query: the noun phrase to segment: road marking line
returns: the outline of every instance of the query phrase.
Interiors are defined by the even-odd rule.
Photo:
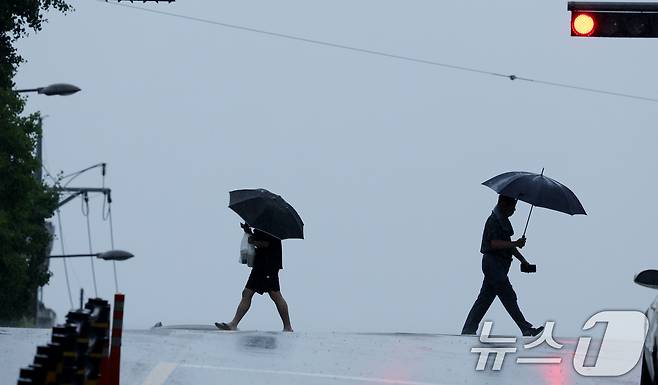
[[[367,377],[352,376],[342,375],[304,372],[277,370],[273,370],[246,368],[228,367],[203,365],[184,364],[179,367],[191,368],[208,369],[226,371],[268,374],[286,375],[307,377],[346,380],[377,383],[401,385],[446,385],[444,384],[434,383],[413,381],[390,379],[385,378]]]
[[[175,363],[160,362],[158,365],[153,368],[144,381],[141,385],[163,385],[170,375],[176,368],[179,365]]]

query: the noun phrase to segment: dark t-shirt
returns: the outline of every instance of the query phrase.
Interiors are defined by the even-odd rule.
[[[485,224],[482,238],[481,249],[482,254],[494,255],[510,261],[512,260],[512,253],[513,249],[503,249],[495,250],[491,248],[491,241],[496,240],[511,241],[511,237],[514,232],[509,219],[499,215],[494,211],[488,218]]]
[[[281,241],[277,238],[270,235],[262,231],[255,229],[252,238],[255,241],[265,241],[270,243],[267,247],[256,247],[256,253],[254,263],[254,269],[261,269],[269,271],[277,271],[282,268],[282,248]]]

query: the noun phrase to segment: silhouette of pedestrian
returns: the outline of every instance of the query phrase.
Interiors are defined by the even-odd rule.
[[[521,262],[523,271],[531,271],[530,265],[519,250],[526,244],[526,238],[522,237],[515,241],[510,240],[514,232],[509,219],[515,211],[517,200],[503,195],[499,195],[497,204],[492,213],[488,218],[484,228],[481,246],[482,260],[482,270],[484,274],[484,278],[480,292],[468,315],[462,330],[462,334],[476,334],[480,322],[493,302],[497,295],[507,311],[520,329],[524,336],[534,336],[541,333],[543,326],[535,328],[525,319],[517,303],[517,296],[508,278],[508,273],[514,256]]]
[[[281,240],[275,237],[257,229],[252,230],[246,223],[240,225],[246,233],[250,234],[249,243],[255,246],[256,253],[252,270],[242,294],[241,300],[238,306],[233,320],[227,323],[215,323],[216,327],[223,330],[237,330],[238,324],[250,308],[252,298],[255,293],[263,294],[267,292],[272,300],[275,304],[283,323],[283,331],[289,332],[293,331],[290,321],[287,304],[280,291],[280,287],[278,273],[282,266],[282,251]]]

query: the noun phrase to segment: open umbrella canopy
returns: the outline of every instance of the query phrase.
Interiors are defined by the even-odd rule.
[[[542,207],[572,215],[579,214],[587,215],[581,203],[571,190],[562,184],[544,175],[543,174],[543,168],[541,174],[526,172],[507,172],[494,177],[482,183],[484,185],[491,188],[499,194],[523,201],[532,205],[528,217],[523,234],[525,236],[534,206]]]
[[[231,191],[230,196],[229,208],[236,212],[248,225],[283,240],[293,238],[303,239],[303,222],[296,210],[281,197],[265,189],[247,189]]]
[[[568,188],[562,184],[542,174],[527,172],[507,172],[494,177],[482,183],[484,185],[491,188],[499,194],[520,200],[535,206],[546,208],[572,215],[578,214],[582,214],[586,215],[584,208],[574,193]]]

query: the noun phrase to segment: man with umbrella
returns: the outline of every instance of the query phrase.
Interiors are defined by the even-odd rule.
[[[242,294],[241,300],[237,308],[234,318],[228,323],[214,323],[218,328],[224,330],[237,330],[238,324],[250,308],[251,301],[255,293],[263,294],[267,292],[275,304],[283,324],[283,330],[287,332],[293,332],[290,320],[287,303],[281,293],[278,274],[282,267],[282,251],[281,240],[292,238],[303,239],[303,222],[293,207],[286,202],[279,196],[264,189],[242,190],[231,191],[229,207],[242,217],[246,222],[240,225],[249,236],[249,243],[255,246],[256,251],[253,267]]]
[[[461,334],[475,334],[480,322],[491,305],[497,295],[507,311],[521,330],[524,336],[535,336],[542,331],[543,327],[535,328],[525,319],[518,305],[516,294],[507,276],[514,256],[527,268],[530,265],[518,249],[523,247],[527,241],[524,236],[512,242],[513,228],[508,218],[515,212],[517,200],[500,194],[497,205],[487,220],[484,228],[481,246],[482,260],[482,270],[484,274],[483,284],[478,297],[469,313]]]
[[[235,314],[234,318],[229,323],[215,323],[218,328],[224,330],[237,330],[238,324],[250,308],[251,302],[255,292],[261,295],[267,292],[272,300],[275,304],[283,323],[283,330],[289,332],[293,331],[290,320],[287,303],[281,293],[278,274],[278,271],[283,268],[282,263],[282,249],[281,240],[257,229],[251,230],[248,224],[240,224],[244,231],[250,235],[248,242],[255,246],[256,254],[253,267],[245,287],[242,292],[242,297]]]
[[[491,188],[499,194],[498,203],[486,222],[481,243],[482,267],[484,278],[480,292],[468,315],[462,330],[462,334],[475,334],[482,319],[495,298],[499,297],[505,308],[525,336],[535,336],[542,332],[543,327],[535,328],[526,320],[518,306],[516,294],[507,276],[514,256],[521,262],[521,272],[536,272],[535,266],[528,263],[519,250],[526,244],[525,234],[534,205],[569,214],[586,214],[580,202],[570,189],[558,182],[544,175],[542,170],[541,174],[526,172],[507,172],[485,181],[484,185]],[[510,240],[514,232],[509,218],[515,211],[517,199],[532,204],[522,237],[514,241]]]

